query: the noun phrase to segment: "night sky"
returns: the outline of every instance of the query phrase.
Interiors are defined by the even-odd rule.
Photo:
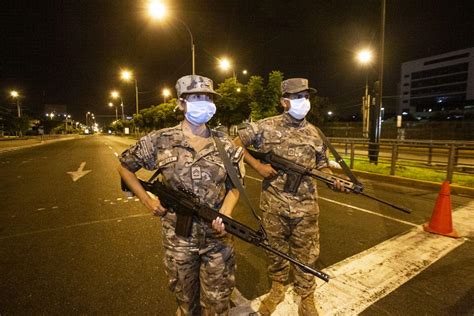
[[[141,108],[162,102],[160,92],[163,87],[173,87],[178,77],[191,73],[191,56],[189,36],[182,24],[170,18],[165,22],[152,22],[145,12],[146,1],[103,0],[41,0],[0,1],[1,44],[0,59],[1,106],[6,106],[12,102],[7,96],[10,89],[20,90],[25,111],[33,114],[42,112],[44,103],[66,104],[74,117],[81,119],[88,110],[100,115],[112,115],[107,105],[109,93],[114,87],[123,93],[126,113],[132,114],[135,110],[133,85],[119,81],[119,68],[128,67],[137,74]],[[311,0],[306,1],[236,0],[181,0],[177,1],[164,1],[170,8],[170,15],[184,20],[193,33],[196,47],[196,73],[211,77],[217,84],[226,77],[216,66],[216,58],[226,55],[234,61],[239,81],[246,82],[247,78],[241,74],[242,69],[247,69],[251,75],[267,76],[271,70],[281,70],[285,77],[307,77],[321,96],[331,97],[336,106],[335,111],[357,111],[365,83],[365,71],[354,60],[355,50],[368,45],[378,50],[380,15],[380,0],[351,1]],[[396,94],[401,62],[474,46],[474,28],[472,20],[474,1],[432,1],[388,0],[386,11],[384,94],[388,96]],[[368,69],[371,80],[377,77],[377,64]]]

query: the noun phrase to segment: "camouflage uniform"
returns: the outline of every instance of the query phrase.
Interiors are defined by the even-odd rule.
[[[268,234],[270,245],[285,253],[291,253],[295,258],[308,265],[313,265],[319,256],[319,228],[318,224],[319,210],[317,202],[317,192],[316,181],[308,176],[303,178],[298,190],[295,194],[284,192],[284,185],[287,178],[286,174],[280,172],[277,176],[263,180],[260,207],[263,212],[263,224]],[[265,152],[271,151],[276,154],[310,169],[320,169],[328,167],[328,159],[326,153],[326,148],[315,127],[304,119],[300,121],[294,119],[288,113],[240,126],[238,133],[241,140],[245,147],[252,146],[258,151]],[[268,252],[271,262],[269,272],[271,280],[282,283],[287,280],[289,272],[289,262]],[[295,292],[304,298],[315,290],[315,281],[313,276],[305,273],[299,268],[295,266]]]
[[[203,313],[207,315],[228,315],[230,296],[235,284],[235,260],[232,240],[230,235],[219,236],[209,224],[197,218],[193,219],[192,231],[190,237],[184,238],[175,234],[176,214],[169,210],[162,218],[162,231],[165,254],[164,262],[169,280],[169,287],[176,295],[178,306],[177,315],[199,315],[203,306]],[[209,142],[198,153],[193,149],[183,132],[182,123],[175,127],[155,131],[141,138],[138,143],[122,153],[120,160],[123,166],[134,173],[141,168],[150,170],[158,169],[165,183],[174,189],[183,188],[191,191],[200,198],[200,202],[214,209],[219,209],[227,192],[232,186],[213,139],[209,137]],[[242,167],[242,149],[234,146],[224,133],[215,132],[235,166],[239,175]]]

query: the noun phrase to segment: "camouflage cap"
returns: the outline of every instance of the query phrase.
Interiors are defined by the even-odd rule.
[[[296,93],[307,90],[311,93],[316,93],[317,91],[316,89],[309,87],[308,86],[308,80],[303,78],[293,78],[282,81],[281,86],[281,93],[283,94],[287,94]]]
[[[177,96],[180,98],[182,94],[203,93],[208,93],[213,94],[217,96],[221,96],[213,90],[213,81],[206,77],[198,75],[187,75],[178,79],[176,84]]]

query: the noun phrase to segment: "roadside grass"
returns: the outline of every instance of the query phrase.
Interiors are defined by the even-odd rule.
[[[446,170],[437,170],[427,166],[400,165],[398,164],[395,171],[395,175],[401,177],[442,183],[446,178]],[[356,170],[374,173],[386,175],[390,175],[391,164],[380,160],[377,165],[369,163],[368,159],[354,159],[354,170]],[[455,173],[453,175],[453,179],[452,183],[457,185],[474,188],[474,175]],[[349,163],[349,157],[344,157],[345,161]]]

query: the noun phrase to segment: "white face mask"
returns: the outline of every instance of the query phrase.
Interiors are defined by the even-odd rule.
[[[304,118],[307,114],[309,111],[311,107],[309,99],[303,98],[299,98],[301,99],[286,99],[290,101],[290,108],[288,111],[289,114],[296,119],[300,120]]]
[[[195,125],[199,125],[207,123],[214,115],[216,111],[216,107],[214,103],[209,101],[194,101],[190,102],[185,100],[186,104],[186,110],[185,117],[191,124]]]

